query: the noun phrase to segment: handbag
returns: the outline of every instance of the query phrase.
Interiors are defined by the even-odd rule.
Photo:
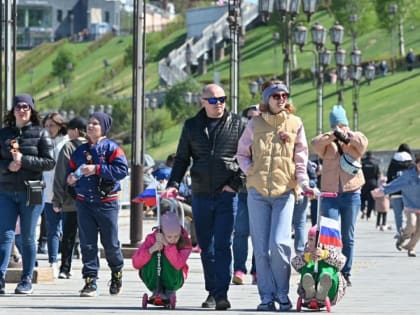
[[[340,166],[342,170],[351,175],[356,175],[362,168],[362,166],[360,162],[353,158],[348,154],[343,152],[343,151],[338,141],[335,141],[336,144],[338,148],[338,150],[340,154]]]
[[[30,206],[41,205],[43,202],[43,189],[45,188],[45,184],[44,181],[40,180],[29,180],[25,181],[27,195],[26,206]]]

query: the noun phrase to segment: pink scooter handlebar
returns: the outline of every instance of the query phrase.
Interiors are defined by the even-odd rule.
[[[319,197],[336,198],[338,195],[338,193],[334,192],[320,192],[318,196]],[[307,196],[313,195],[309,192],[302,192],[302,195]]]

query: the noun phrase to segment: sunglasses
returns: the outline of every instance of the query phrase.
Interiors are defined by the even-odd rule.
[[[285,93],[282,93],[278,94],[274,94],[270,96],[275,100],[280,100],[282,98],[286,98],[289,96]]]
[[[205,100],[210,104],[212,105],[216,105],[219,101],[221,104],[225,103],[226,99],[226,96],[221,96],[223,97],[218,97],[202,98]]]
[[[21,110],[25,111],[25,112],[30,110],[31,108],[29,104],[24,103],[22,104],[18,104],[14,106],[14,110],[16,111],[20,111]]]

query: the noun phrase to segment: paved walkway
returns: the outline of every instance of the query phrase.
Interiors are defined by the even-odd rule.
[[[109,296],[107,284],[110,276],[105,260],[101,260],[102,268],[98,282],[101,295],[95,298],[79,298],[78,291],[84,286],[80,271],[81,263],[76,259],[72,279],[66,280],[58,279],[52,284],[34,284],[34,295],[24,296],[12,294],[16,284],[6,284],[7,295],[0,297],[0,314],[88,314],[136,314],[140,313],[157,314],[220,314],[220,311],[206,310],[199,307],[206,296],[204,288],[199,255],[193,252],[189,261],[190,273],[184,287],[177,292],[177,307],[173,311],[151,306],[146,310],[141,310],[141,296],[148,291],[138,278],[137,273],[131,266],[131,261],[127,258],[124,270],[124,291],[118,296]],[[368,222],[359,219],[356,236],[356,252],[352,279],[353,287],[349,288],[343,300],[333,307],[332,312],[342,314],[420,314],[419,282],[420,278],[420,257],[409,258],[406,252],[398,252],[394,245],[394,231],[379,231],[375,229],[375,217]],[[256,286],[250,284],[252,279],[248,277],[247,284],[240,286],[231,285],[229,293],[232,309],[226,312],[230,314],[254,314],[259,300]],[[129,220],[128,211],[124,210],[121,215],[120,226],[121,226],[120,237],[122,243],[129,243]],[[294,313],[297,296],[296,291],[298,275],[294,272],[292,277],[290,295],[295,307],[289,312]],[[144,221],[144,233],[148,233],[156,222]],[[40,256],[40,266],[47,266],[46,257]],[[388,216],[392,219],[392,213]]]

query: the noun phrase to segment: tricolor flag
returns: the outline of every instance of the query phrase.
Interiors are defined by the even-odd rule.
[[[143,203],[148,206],[152,207],[157,205],[157,199],[158,197],[156,185],[155,183],[152,183],[140,194],[134,198],[133,197],[132,202],[139,203]]]
[[[336,220],[329,218],[321,216],[320,219],[319,242],[319,244],[328,245],[329,245],[342,248],[343,246],[341,239],[341,235],[340,231],[339,222]]]

